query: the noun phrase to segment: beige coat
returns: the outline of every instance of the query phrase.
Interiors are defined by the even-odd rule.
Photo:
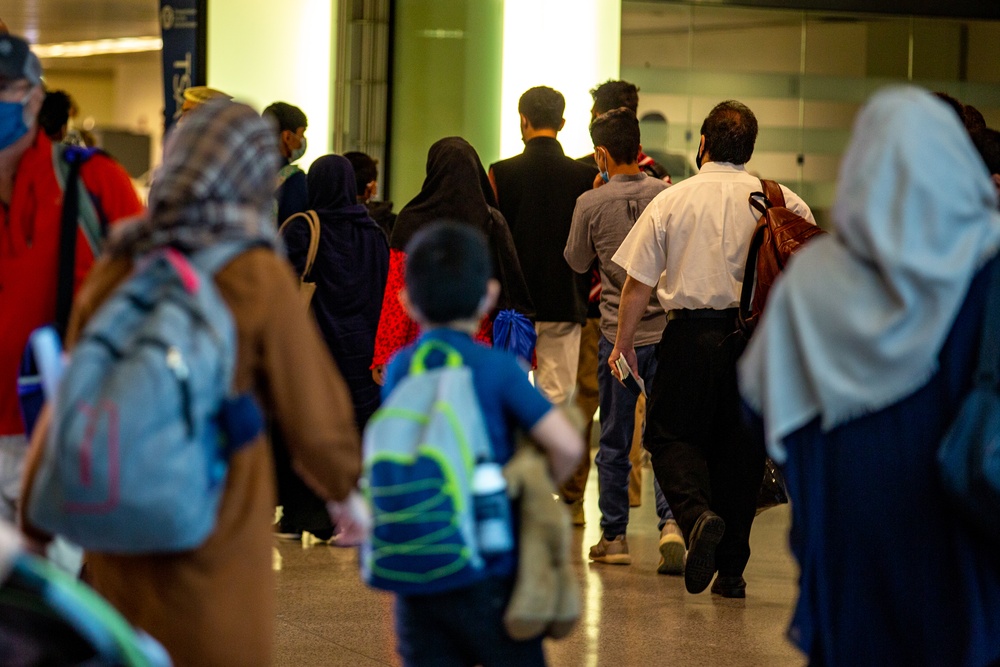
[[[272,456],[267,440],[262,437],[232,458],[215,532],[198,550],[179,554],[139,556],[86,555],[87,580],[136,626],[141,627],[164,644],[177,665],[266,665],[270,663],[275,607],[271,556],[275,489]],[[234,315],[238,338],[235,389],[253,391],[284,436],[294,461],[320,496],[340,501],[354,488],[360,472],[360,448],[348,389],[333,364],[313,322],[302,307],[289,266],[270,250],[260,248],[244,253],[218,274],[215,282]],[[105,260],[96,265],[78,296],[68,339],[72,342],[88,319],[131,270],[130,261]],[[24,486],[24,499],[29,494],[44,433],[36,433]]]

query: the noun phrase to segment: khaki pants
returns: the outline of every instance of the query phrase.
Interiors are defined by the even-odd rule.
[[[535,385],[554,405],[559,405],[572,397],[576,385],[582,325],[568,322],[538,322],[535,326],[537,335],[536,350],[537,368],[535,372]]]

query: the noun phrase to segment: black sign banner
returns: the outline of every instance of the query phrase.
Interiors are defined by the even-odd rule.
[[[206,85],[206,0],[160,0],[160,24],[163,43],[162,54],[164,93],[164,129],[168,131],[180,116],[185,92],[189,87]]]

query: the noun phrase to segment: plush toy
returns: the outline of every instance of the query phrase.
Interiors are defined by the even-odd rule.
[[[529,438],[522,437],[516,453],[504,468],[511,500],[519,500],[520,530],[519,563],[515,587],[504,617],[506,631],[514,640],[527,640],[543,634],[558,639],[570,634],[580,614],[581,606],[578,584],[570,560],[572,529],[567,506],[560,500],[550,475],[546,458]]]

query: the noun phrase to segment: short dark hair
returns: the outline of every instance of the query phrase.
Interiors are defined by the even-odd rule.
[[[293,105],[283,102],[275,102],[269,106],[262,112],[262,116],[266,118],[271,119],[276,123],[279,133],[287,130],[294,133],[300,128],[308,128],[307,117],[301,109]]]
[[[716,105],[705,119],[701,127],[701,133],[705,138],[705,148],[713,161],[737,164],[744,164],[750,160],[752,156],[758,131],[758,123],[752,111],[746,105],[734,100],[727,100]]]
[[[436,222],[418,232],[406,246],[405,280],[411,302],[430,323],[442,324],[475,316],[492,274],[492,269],[487,239],[481,232],[469,226],[453,222]]]
[[[518,110],[535,129],[552,129],[559,130],[562,122],[565,108],[565,99],[561,93],[547,86],[534,87],[523,93],[519,100]]]
[[[631,164],[637,161],[640,144],[640,131],[638,119],[633,111],[625,107],[621,107],[599,115],[590,125],[590,133],[594,146],[601,146],[606,148],[612,159],[619,164]]]
[[[950,106],[960,120],[967,131],[970,135],[981,130],[986,129],[986,122],[981,112],[975,107],[970,105],[966,105],[954,97],[945,92],[937,91],[933,95]]]
[[[72,100],[66,92],[61,90],[47,91],[38,115],[38,123],[46,135],[51,139],[59,138],[63,127],[67,126],[72,106]]]
[[[593,109],[599,115],[620,107],[625,107],[631,110],[634,114],[637,113],[639,88],[632,83],[622,80],[608,80],[589,91],[594,102]]]
[[[971,105],[964,105],[962,117],[963,123],[968,131],[972,133],[987,129],[986,121],[982,113],[975,107]]]
[[[951,95],[942,91],[938,91],[933,93],[935,97],[949,105],[960,119],[964,119],[964,105]]]
[[[972,133],[971,137],[976,148],[986,165],[990,173],[995,175],[1000,173],[1000,132],[989,128],[985,128]]]
[[[358,197],[364,195],[368,184],[378,179],[377,161],[366,154],[361,152],[353,151],[344,153],[344,157],[350,162],[354,170],[356,182],[357,193]]]

